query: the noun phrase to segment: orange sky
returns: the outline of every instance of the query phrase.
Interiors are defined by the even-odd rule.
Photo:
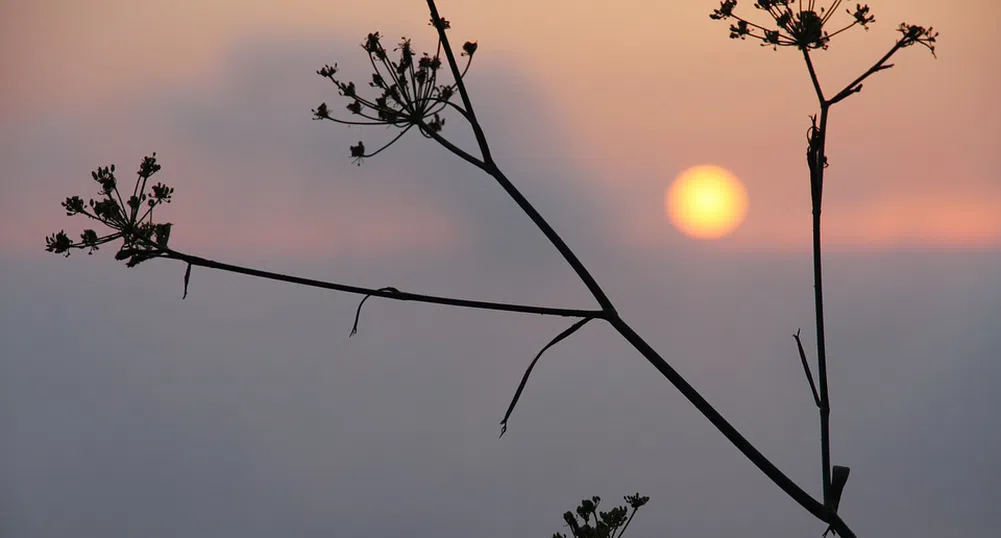
[[[459,39],[477,39],[481,46],[469,83],[474,93],[490,91],[486,76],[494,66],[514,66],[540,90],[540,104],[556,121],[568,154],[591,173],[580,181],[580,189],[593,189],[621,215],[610,235],[625,243],[653,247],[680,240],[663,217],[662,192],[679,171],[694,164],[715,163],[731,169],[746,182],[752,206],[746,224],[722,244],[738,248],[782,248],[804,246],[808,238],[809,206],[803,155],[808,117],[816,107],[802,61],[792,49],[773,52],[754,43],[729,41],[725,25],[707,18],[716,2],[617,1],[531,1],[443,1],[439,5]],[[872,77],[862,92],[833,109],[829,147],[830,166],[825,194],[825,236],[829,244],[846,248],[896,247],[997,248],[1001,243],[1001,109],[991,90],[1001,85],[1001,56],[988,41],[1001,14],[1000,4],[986,0],[959,4],[926,0],[879,0],[870,3],[877,19],[870,32],[853,31],[816,56],[824,87],[831,93],[866,68],[892,44],[900,20],[933,26],[941,31],[937,61],[919,46],[902,51],[895,59],[896,67]],[[358,41],[366,32],[379,28],[388,36],[411,34],[424,49],[432,44],[424,3],[416,0],[319,1],[194,1],[156,2],[108,0],[86,2],[45,1],[2,4],[0,113],[5,118],[2,144],[12,146],[22,126],[35,125],[40,117],[73,119],[89,108],[122,102],[167,88],[212,93],[233,50],[249,39]],[[415,221],[429,223],[427,232],[447,236],[448,218],[421,218],[436,212],[431,203],[416,202]],[[52,193],[77,189],[71,178],[50,179],[46,185],[25,187],[53,205]],[[117,151],[143,132],[109,134],[108,147]],[[518,110],[512,110],[509,124],[486,125],[487,131],[519,129]],[[413,240],[412,223],[398,226],[400,244]],[[37,217],[47,233],[56,211]],[[90,155],[90,168],[109,159],[103,155]],[[4,231],[2,245],[23,244]],[[745,13],[753,12],[749,2],[740,3]],[[315,227],[315,217],[300,223]]]

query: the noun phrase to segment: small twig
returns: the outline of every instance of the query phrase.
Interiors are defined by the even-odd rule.
[[[349,337],[357,334],[357,330],[360,316],[361,309],[363,305],[373,294],[367,294],[360,302],[357,307],[353,325]],[[385,287],[380,289],[377,291],[383,292],[387,292],[400,293],[399,290],[393,287]]]
[[[614,538],[621,538],[625,531],[628,527],[636,513],[638,509],[634,507],[629,517],[625,523],[620,529],[618,535]]]
[[[183,280],[184,288],[182,298],[182,300],[186,298],[188,291],[189,280],[191,274],[192,264],[188,262],[186,269]]]
[[[554,338],[538,352],[526,370],[513,398],[501,422],[502,429],[500,435],[503,436],[507,429],[507,422],[517,403],[523,391],[529,377],[537,362],[545,351],[557,343],[570,336],[593,318],[582,318]]]
[[[905,40],[898,40],[890,50],[871,67],[828,101],[827,102],[832,105],[861,90],[861,85],[864,80],[873,74],[879,71],[891,68],[894,65],[886,63],[894,54],[904,46]]]
[[[821,402],[806,356],[800,337],[801,330],[798,329],[796,333],[793,336],[796,342],[804,371],[810,386],[811,391],[815,402],[819,409],[821,406]]]
[[[822,90],[818,76],[815,69],[810,55],[808,49],[803,49],[803,54],[814,89],[818,99],[821,103],[825,102],[824,94]]]

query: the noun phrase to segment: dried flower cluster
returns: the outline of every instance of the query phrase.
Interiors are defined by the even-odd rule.
[[[337,64],[324,66],[316,73],[333,82],[341,95],[350,101],[345,108],[353,115],[362,118],[357,120],[346,120],[335,118],[325,102],[312,111],[315,120],[330,120],[347,125],[385,125],[400,128],[401,132],[377,150],[368,153],[363,142],[350,147],[351,156],[358,165],[365,158],[374,156],[393,144],[415,125],[423,135],[430,138],[441,131],[446,121],[440,114],[449,106],[469,119],[461,105],[451,102],[456,90],[456,84],[438,84],[438,74],[442,66],[442,43],[440,37],[434,56],[424,53],[418,57],[409,38],[402,38],[393,51],[399,53],[393,61],[383,44],[383,37],[379,32],[369,33],[361,46],[366,51],[373,69],[371,80],[367,85],[379,93],[374,97],[362,97],[354,82],[341,80],[335,77],[338,72]],[[459,78],[465,76],[477,47],[476,42],[465,42],[462,54],[468,60]],[[440,19],[444,30],[449,27],[448,20]]]
[[[622,536],[631,521],[637,510],[649,501],[649,497],[638,494],[625,496],[625,500],[632,509],[630,514],[625,506],[616,507],[608,512],[598,512],[598,506],[602,500],[597,496],[582,500],[575,513],[568,511],[564,513],[563,517],[570,529],[572,538],[618,538]],[[560,533],[554,533],[553,538],[568,538]]]
[[[67,255],[74,249],[88,249],[88,255],[99,249],[100,245],[123,238],[123,244],[114,257],[119,260],[127,260],[127,266],[132,267],[148,259],[162,255],[167,246],[172,224],[153,222],[153,211],[159,205],[170,202],[174,189],[161,183],[156,183],[147,191],[148,180],[161,169],[155,154],[144,157],[137,172],[138,177],[132,195],[127,199],[123,198],[119,189],[114,164],[92,172],[92,179],[100,185],[99,200],[90,199],[86,204],[80,196],[68,197],[62,204],[68,216],[84,215],[103,224],[114,231],[110,234],[100,235],[93,229],[86,229],[81,233],[79,241],[73,242],[64,230],[46,237],[46,251]]]
[[[710,17],[715,20],[734,20],[729,29],[731,39],[745,39],[749,37],[761,41],[762,46],[771,46],[776,49],[780,46],[793,46],[804,50],[828,48],[831,38],[856,26],[866,28],[875,20],[868,5],[858,3],[854,9],[845,9],[851,17],[850,22],[831,32],[827,28],[833,16],[842,5],[842,0],[834,0],[829,7],[817,6],[816,0],[759,0],[753,4],[756,9],[767,12],[776,26],[768,27],[752,22],[734,13],[738,0],[722,0],[720,7],[711,12]],[[901,47],[918,44],[928,47],[933,53],[937,34],[933,29],[902,23],[897,30],[901,32]]]

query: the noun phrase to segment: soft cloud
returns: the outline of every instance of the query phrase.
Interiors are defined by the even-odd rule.
[[[706,17],[709,6],[670,6],[638,0],[622,3],[611,13],[601,3],[532,5],[532,17],[520,16],[522,4],[460,3],[442,6],[455,23],[454,36],[482,42],[469,83],[496,146],[516,140],[511,156],[545,163],[547,176],[563,175],[574,193],[586,188],[606,208],[600,229],[613,240],[642,245],[673,244],[672,232],[664,225],[659,197],[679,170],[703,162],[719,163],[737,172],[749,186],[752,208],[748,223],[728,244],[744,248],[806,246],[800,229],[808,198],[802,159],[806,117],[815,107],[801,61],[784,49],[778,53],[725,39],[725,28]],[[336,156],[358,131],[297,124],[311,106],[335,93],[311,74],[319,64],[337,60],[363,77],[366,70],[356,44],[364,33],[378,28],[390,36],[409,34],[425,49],[434,37],[425,25],[421,2],[329,3],[301,0],[275,12],[269,3],[173,3],[168,6],[93,2],[83,13],[75,5],[37,4],[16,14],[16,31],[5,35],[20,56],[4,56],[5,72],[13,72],[1,103],[8,112],[10,133],[30,131],[39,118],[52,125],[41,140],[56,136],[74,141],[73,151],[132,160],[155,146],[175,171],[183,161],[206,170],[219,160],[314,161],[318,153]],[[831,243],[845,248],[919,244],[927,246],[999,245],[998,221],[983,209],[1001,197],[996,179],[1001,165],[992,149],[1001,143],[1001,111],[988,90],[999,83],[999,73],[976,40],[987,18],[935,2],[885,2],[878,7],[879,22],[872,31],[849,35],[816,59],[828,91],[854,77],[893,40],[892,20],[931,20],[944,31],[937,62],[916,48],[902,52],[896,68],[872,78],[865,91],[840,105],[832,115],[830,180],[825,193]],[[926,205],[908,201],[941,199],[941,219],[914,217]],[[840,227],[840,222],[875,222],[871,235]],[[15,140],[3,143],[9,154],[41,152]],[[17,176],[31,175],[49,165],[36,162],[17,171]],[[36,42],[32,36],[43,26],[59,39]],[[62,177],[98,164],[89,160],[85,166],[60,168]],[[67,155],[50,144],[47,159],[63,160]],[[124,140],[144,142],[127,153]],[[523,36],[545,36],[541,43]],[[528,91],[513,95],[514,85]],[[154,131],[174,126],[174,133]]]

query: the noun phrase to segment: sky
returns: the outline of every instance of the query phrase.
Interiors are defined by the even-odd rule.
[[[393,132],[310,121],[310,110],[324,100],[338,111],[344,103],[315,69],[338,62],[344,76],[361,82],[370,76],[360,42],[368,32],[411,37],[419,51],[435,45],[424,1],[77,1],[0,2],[0,268],[0,535],[11,536],[526,536],[566,532],[560,514],[594,494],[610,503],[637,490],[651,497],[628,534],[682,537],[819,535],[825,528],[779,491],[608,326],[593,323],[543,356],[502,439],[497,425],[530,359],[568,320],[370,300],[362,313],[358,335],[348,338],[358,298],[194,268],[188,297],[181,301],[183,265],[159,260],[129,270],[112,259],[112,247],[64,259],[44,252],[44,236],[64,228],[74,236],[85,224],[66,217],[58,202],[73,194],[92,196],[89,171],[114,162],[125,171],[155,150],[164,168],[157,177],[177,189],[160,216],[174,223],[173,248],[222,261],[343,283],[488,300],[592,308],[594,301],[538,230],[487,176],[418,135],[355,167],[348,148],[360,139],[373,148]],[[804,156],[806,131],[817,102],[800,55],[728,39],[726,24],[708,19],[713,2],[449,1],[438,4],[455,40],[480,43],[466,82],[497,162],[589,267],[625,319],[782,470],[817,497],[820,491],[817,418],[791,335],[801,327],[808,350],[814,345],[809,192]],[[1001,348],[1001,106],[993,96],[1001,78],[1001,63],[989,37],[1001,11],[997,3],[884,0],[870,3],[877,20],[868,31],[851,31],[814,56],[825,92],[837,92],[890,48],[901,20],[940,30],[936,59],[921,47],[908,48],[832,111],[824,205],[825,281],[832,402],[833,463],[852,466],[840,513],[859,535],[993,537],[1001,477],[1000,364]],[[751,206],[744,226],[718,241],[695,241],[674,229],[663,214],[663,192],[681,171],[698,163],[725,166],[745,182]],[[472,149],[459,117],[449,117],[443,134]]]

